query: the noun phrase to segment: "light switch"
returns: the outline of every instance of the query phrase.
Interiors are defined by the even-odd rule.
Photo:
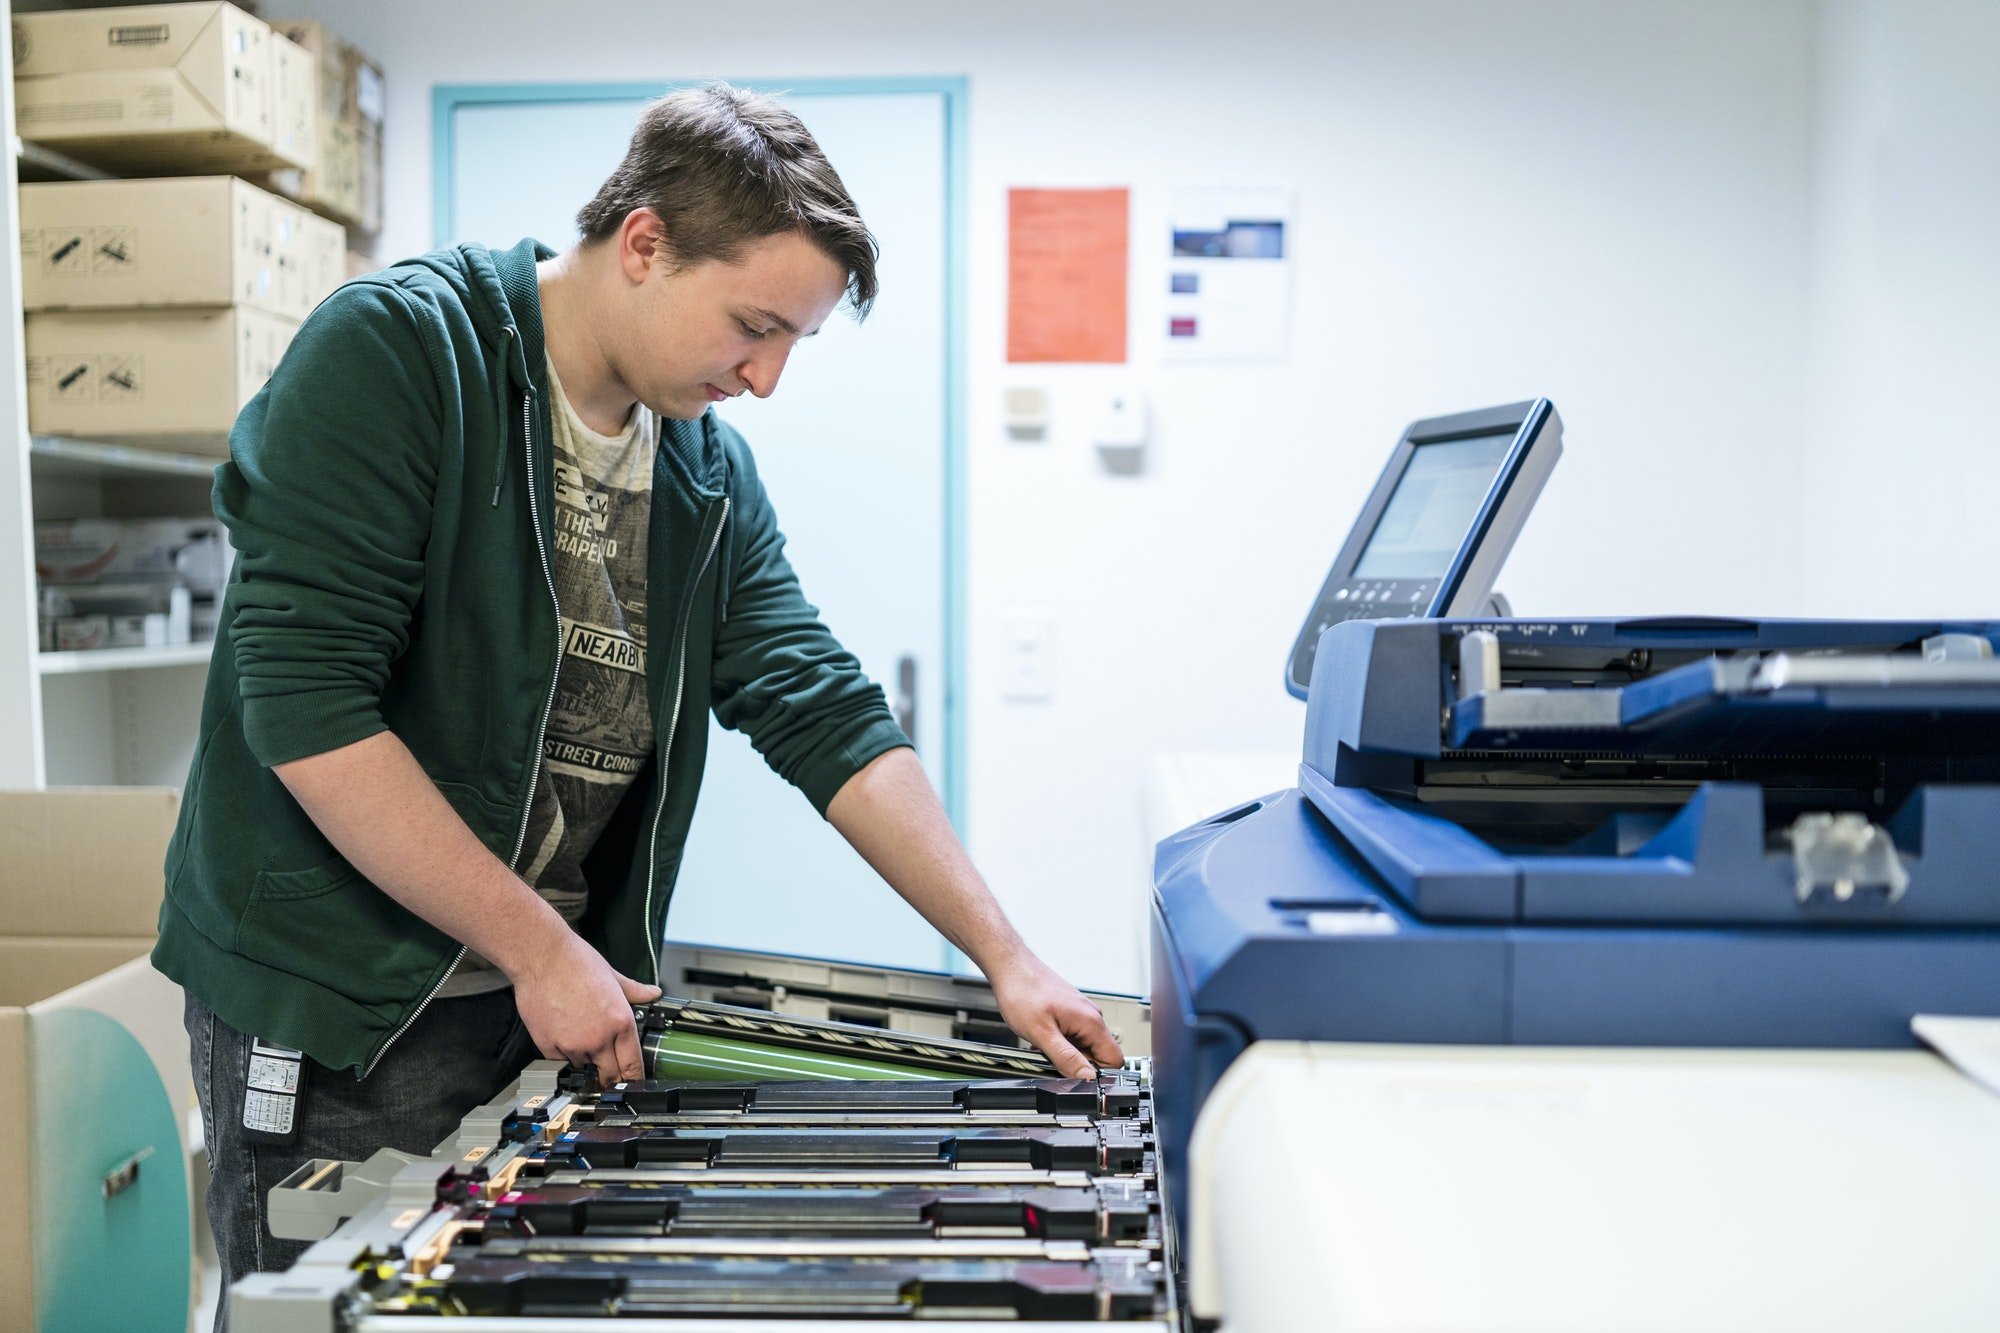
[[[1052,618],[1045,612],[1015,612],[1003,619],[1004,646],[1002,695],[1011,702],[1046,702],[1051,699],[1053,687]]]
[[[1049,396],[1045,389],[1028,386],[1016,386],[1007,388],[1005,398],[1005,424],[1010,436],[1018,440],[1039,440],[1045,437],[1049,422]]]

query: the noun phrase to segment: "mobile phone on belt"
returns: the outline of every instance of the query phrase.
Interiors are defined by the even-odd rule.
[[[284,1146],[296,1143],[299,1131],[299,1115],[306,1085],[306,1064],[303,1052],[252,1038],[249,1051],[245,1094],[240,1121],[248,1141]]]

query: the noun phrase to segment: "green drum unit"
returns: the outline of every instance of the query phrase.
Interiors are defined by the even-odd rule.
[[[1037,1052],[971,1042],[924,1037],[852,1024],[798,1018],[707,1002],[668,999],[636,1010],[647,1077],[662,1080],[715,1079],[763,1081],[817,1079],[933,1079],[943,1076],[1002,1078],[1059,1078],[1052,1063]]]

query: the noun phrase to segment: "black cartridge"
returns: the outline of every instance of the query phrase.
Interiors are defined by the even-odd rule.
[[[1157,1240],[1158,1196],[1131,1181],[1101,1180],[1080,1188],[897,1187],[893,1188],[702,1186],[634,1184],[540,1186],[506,1193],[484,1212],[484,1237],[753,1237],[873,1239],[935,1239],[973,1235],[990,1238],[1081,1241],[1096,1245],[1143,1244]]]
[[[1080,1170],[1095,1175],[1133,1175],[1149,1169],[1148,1137],[1132,1122],[1108,1121],[1084,1127],[1013,1126],[966,1129],[861,1128],[815,1133],[775,1129],[655,1126],[590,1126],[562,1134],[546,1149],[546,1164],[552,1167],[631,1168],[647,1165],[741,1169],[977,1169],[981,1167],[1018,1167],[1039,1170]]]
[[[1076,1261],[918,1260],[827,1262],[644,1255],[579,1256],[558,1265],[523,1259],[459,1258],[443,1281],[425,1283],[398,1305],[410,1312],[574,1318],[623,1316],[798,1317],[903,1319],[998,1318],[1087,1321],[1157,1318],[1168,1309],[1159,1267],[1138,1251],[1081,1251]]]
[[[604,1091],[597,1101],[597,1120],[607,1123],[624,1114],[642,1120],[689,1116],[741,1115],[749,1119],[779,1120],[803,1115],[890,1119],[908,1116],[962,1116],[1003,1113],[1095,1118],[1134,1118],[1142,1111],[1142,1097],[1137,1079],[1121,1070],[1090,1079],[917,1080],[913,1081],[673,1082],[652,1080],[620,1084]]]

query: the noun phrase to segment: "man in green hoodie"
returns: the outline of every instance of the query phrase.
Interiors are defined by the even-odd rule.
[[[1027,949],[968,860],[884,699],[803,598],[748,449],[709,407],[739,393],[771,394],[793,349],[847,300],[863,314],[875,295],[874,244],[839,179],[798,119],[768,100],[720,85],[663,98],[645,112],[624,161],[579,216],[582,241],[559,255],[530,241],[504,252],[463,244],[346,285],[309,318],[270,383],[240,415],[214,497],[237,550],[180,825],[170,849],[156,965],[183,986],[214,1175],[209,1199],[226,1278],[287,1266],[301,1249],[268,1236],[264,1192],[307,1157],[361,1157],[383,1145],[424,1152],[539,1052],[626,1079],[641,1075],[631,1005],[658,997],[658,947],[704,761],[707,709],[749,738],[890,884],[987,974],[1006,1020],[1072,1075],[1123,1059],[1099,1012]],[[268,1100],[247,1079],[253,1039],[305,1053],[306,1085],[291,1143],[244,1131]]]

